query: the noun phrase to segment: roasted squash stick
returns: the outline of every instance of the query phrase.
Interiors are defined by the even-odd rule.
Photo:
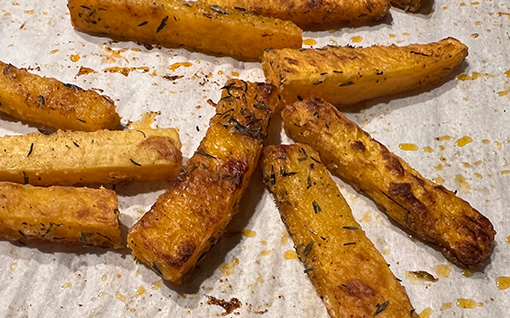
[[[384,146],[372,138],[356,124],[349,120],[332,105],[319,98],[312,98],[286,106],[282,112],[285,130],[290,137],[297,141],[306,143],[318,150],[324,163],[348,183],[368,196],[395,221],[403,227],[410,230],[423,240],[435,244],[441,248],[444,255],[450,260],[465,267],[474,268],[487,258],[491,253],[495,232],[491,223],[488,219],[452,192],[422,176],[399,157],[392,153]]]
[[[259,16],[234,9],[200,3],[174,0],[69,0],[68,5],[73,25],[77,30],[97,35],[104,35],[117,39],[156,43],[169,47],[177,47],[182,46],[201,51],[230,56],[247,60],[260,60],[265,48],[300,48],[302,43],[301,30],[291,22],[277,19]]]
[[[34,241],[42,241],[72,244],[99,245],[97,246],[121,248],[121,234],[118,218],[118,202],[115,192],[103,188],[95,189],[53,186],[48,188],[38,187],[7,182],[0,182],[0,235],[0,239],[23,242]]]
[[[291,49],[269,50],[264,54],[262,66],[267,82],[279,87],[283,100],[288,103],[314,96],[320,97],[337,106],[351,105],[369,99],[414,90],[427,89],[442,82],[464,59],[468,53],[467,47],[456,39],[448,38],[438,42],[426,44],[413,44],[403,47],[393,46],[373,46],[365,48],[341,47],[325,47],[321,49],[307,49],[295,50]]]
[[[238,209],[239,202],[259,159],[274,104],[274,97],[271,93],[273,86],[263,83],[253,83],[230,79],[223,89],[222,96],[216,107],[217,114],[212,118],[207,132],[194,155],[190,158],[182,174],[178,176],[173,185],[162,195],[148,212],[129,230],[128,245],[136,258],[145,263],[165,279],[175,284],[179,284],[182,278],[212,246],[223,232],[226,226]]]
[[[269,146],[264,149],[261,161],[264,182],[274,196],[284,222],[292,238],[299,257],[304,264],[305,270],[325,304],[331,316],[340,318],[383,317],[418,317],[411,304],[403,286],[396,279],[382,256],[367,237],[353,217],[350,209],[324,165],[320,162],[318,153],[309,146],[301,144]]]
[[[245,10],[259,15],[287,20],[291,21],[303,29],[314,30],[323,30],[335,27],[346,26],[352,27],[357,26],[367,25],[377,21],[384,17],[391,6],[387,0],[322,0],[318,1],[302,0],[267,0],[263,1],[257,0],[201,0],[199,1],[212,5],[216,5],[235,8],[239,10]]]
[[[82,132],[66,132],[60,131],[47,135],[38,132],[22,136],[6,136],[0,138],[0,180],[36,185],[46,185],[109,184],[132,180],[141,181],[172,180],[179,172],[182,162],[181,145],[176,129],[141,129],[137,130]]]
[[[114,129],[120,124],[120,117],[116,112],[114,103],[111,99],[92,90],[84,90],[72,84],[65,84],[53,78],[42,77],[31,73],[24,69],[19,69],[10,64],[6,64],[0,61],[0,111],[19,119],[44,125],[50,127],[66,130],[92,131],[104,129]]]

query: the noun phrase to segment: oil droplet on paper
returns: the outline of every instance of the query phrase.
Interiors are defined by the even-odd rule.
[[[471,75],[465,74],[465,73],[457,75],[456,79],[463,81],[472,81],[482,77],[488,78],[493,77],[493,75],[486,73],[473,72]]]
[[[438,264],[440,265],[436,265],[435,268],[436,274],[440,277],[445,278],[449,277],[450,274],[452,270],[452,266],[448,264]]]
[[[70,60],[73,62],[78,62],[80,60],[80,56],[77,54],[72,55],[70,56]]]
[[[101,278],[102,281],[106,281],[108,277],[107,276],[106,274],[103,274]]]
[[[51,51],[50,50],[50,54],[54,54],[60,51],[58,50],[60,49],[55,49]]]
[[[298,258],[297,253],[293,250],[288,250],[286,251],[285,251],[283,255],[284,255],[284,258],[288,260],[292,259],[296,259]]]
[[[463,147],[468,144],[472,142],[473,141],[472,138],[468,136],[464,136],[456,141],[456,145],[460,147]]]
[[[240,75],[238,72],[232,71],[231,74],[233,77],[239,77]]]
[[[273,252],[270,250],[264,250],[260,252],[258,256],[260,257],[269,255]]]
[[[510,243],[510,237],[509,235],[506,239],[506,241],[509,245]]]
[[[398,145],[401,150],[408,151],[417,151],[419,149],[417,145],[410,143],[402,143]]]
[[[457,307],[465,309],[472,309],[476,308],[477,304],[474,300],[470,299],[460,298],[462,299],[458,299],[456,303],[457,305]]]
[[[484,139],[483,138],[482,143],[486,145],[490,143],[490,140],[486,139]]]
[[[337,41],[336,41],[332,39],[328,41],[330,42],[329,43],[334,46],[338,46],[338,45]]]
[[[445,302],[447,303],[443,303],[440,309],[441,311],[445,310],[450,309],[453,307],[453,303],[451,302]]]
[[[462,272],[463,276],[467,277],[471,277],[474,276],[474,272],[470,270],[466,269],[465,268]]]
[[[483,162],[482,160],[478,160],[474,162],[474,165],[477,166],[481,165]]]
[[[501,150],[502,146],[501,142],[495,141],[494,144],[499,150],[500,148]]]
[[[163,281],[161,280],[157,280],[159,281],[156,281],[151,284],[151,288],[152,290],[156,290],[160,289],[163,283]]]
[[[239,261],[237,257],[233,257],[232,262],[227,264],[228,263],[224,263],[219,266],[219,270],[224,274],[222,275],[228,276],[232,274],[233,274],[235,266],[239,265]]]
[[[172,71],[174,71],[180,67],[191,67],[193,64],[189,62],[178,62],[180,63],[175,63],[169,66],[168,69]]]
[[[476,172],[474,173],[475,177],[476,177],[480,179],[483,179],[483,177],[480,173]]]
[[[303,45],[307,45],[311,46],[312,45],[316,45],[317,43],[318,42],[314,39],[308,38],[310,39],[307,39],[303,40]]]
[[[451,136],[445,135],[446,136],[436,137],[436,140],[440,141],[444,141],[451,140]]]
[[[90,68],[85,67],[81,66],[79,72],[78,70],[77,76],[80,76],[93,73],[97,73],[96,71]]]
[[[467,181],[465,177],[459,174],[458,173],[455,177],[455,181],[458,187],[462,189],[463,190],[470,190],[471,188],[470,184]]]
[[[510,69],[505,72],[504,71],[504,75],[508,78],[510,78]]]
[[[246,229],[242,231],[242,235],[246,237],[254,237],[256,236],[256,232],[252,230],[250,230]]]
[[[496,286],[499,288],[497,289],[504,290],[510,288],[510,277],[506,276],[501,276],[496,279]]]
[[[126,300],[126,296],[125,296],[118,291],[115,294],[116,298],[122,302],[124,302],[125,304]]]
[[[355,43],[359,43],[362,42],[363,38],[360,36],[355,36],[351,38],[351,42]]]
[[[68,282],[70,283],[66,283],[61,286],[62,290],[63,289],[71,288],[72,287],[72,283]]]
[[[445,180],[440,176],[437,177],[432,180],[437,184],[441,185],[445,183]]]
[[[437,282],[438,280],[437,278],[425,271],[409,271],[407,272],[406,273],[406,277],[413,285],[417,285],[421,284],[425,282]]]
[[[472,165],[467,162],[462,162],[463,167],[468,168],[472,168]]]
[[[287,245],[288,241],[289,241],[289,237],[287,233],[288,232],[286,232],[282,234],[281,243],[283,245]]]
[[[142,286],[141,286],[137,289],[136,293],[136,297],[138,297],[146,293],[146,289]]]
[[[509,94],[509,90],[505,90],[497,92],[497,95],[500,97],[507,96]]]
[[[419,313],[420,318],[429,318],[432,313],[432,309],[429,307],[425,308],[421,313]]]
[[[122,75],[127,77],[131,72],[136,71],[142,73],[147,73],[150,71],[149,67],[110,67],[112,68],[107,68],[103,70],[103,72],[108,73],[118,73]]]
[[[442,171],[444,167],[442,164],[439,164],[433,168],[437,169],[435,170]]]
[[[510,174],[510,170],[503,170],[499,172],[501,173],[500,174],[504,175],[509,174]]]
[[[432,153],[434,152],[433,148],[429,147],[431,146],[427,146],[423,148],[423,151],[428,153]]]
[[[25,10],[24,13],[27,14],[31,15],[34,14],[34,10],[33,9],[31,10]]]
[[[127,126],[131,129],[137,130],[140,129],[151,129],[151,125],[155,122],[157,116],[161,114],[161,113],[162,112],[159,111],[155,112],[149,112],[143,113],[141,118],[137,121],[131,123]]]
[[[17,267],[17,263],[13,262],[15,263],[11,263],[9,267],[12,272],[16,271]]]
[[[363,216],[361,220],[361,222],[370,222],[371,220],[371,216],[367,211]]]

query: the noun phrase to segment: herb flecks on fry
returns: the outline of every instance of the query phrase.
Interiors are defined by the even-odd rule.
[[[332,105],[319,98],[311,98],[306,100],[287,105],[282,112],[285,130],[290,137],[297,141],[306,143],[318,150],[324,163],[343,179],[354,187],[368,196],[397,223],[417,234],[419,238],[439,246],[449,260],[466,267],[475,267],[491,255],[495,232],[490,221],[466,202],[447,189],[423,177],[400,158],[374,139],[353,122],[348,119]]]
[[[269,146],[264,149],[261,164],[265,184],[274,196],[282,218],[292,238],[298,255],[304,265],[305,270],[325,304],[332,317],[409,317],[418,318],[416,314],[408,315],[413,309],[405,290],[392,273],[384,259],[367,237],[353,217],[349,207],[323,164],[314,162],[310,157],[319,157],[318,153],[307,145],[296,144],[292,145]],[[295,171],[293,175],[284,175],[280,171]],[[315,186],[308,188],[308,179],[312,179]],[[304,151],[310,156],[303,160]],[[320,205],[320,212],[316,207]]]
[[[275,107],[276,96],[272,95],[273,86],[263,83],[251,83],[238,80],[230,80],[223,88],[222,96],[216,107],[216,113],[210,121],[210,125],[196,152],[190,159],[175,183],[160,197],[150,210],[129,230],[128,245],[132,250],[134,256],[151,267],[163,278],[175,284],[179,284],[184,276],[211,247],[222,234],[226,226],[237,211],[241,197],[247,186],[254,169],[259,159],[272,111]]]

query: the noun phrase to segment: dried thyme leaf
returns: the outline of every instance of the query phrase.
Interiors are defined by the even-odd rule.
[[[387,307],[389,303],[389,301],[387,300],[381,304],[376,304],[376,310],[374,314],[372,315],[375,316],[379,314],[384,311]]]
[[[312,204],[315,214],[316,214],[322,211],[320,206],[319,205],[316,201],[313,201]]]

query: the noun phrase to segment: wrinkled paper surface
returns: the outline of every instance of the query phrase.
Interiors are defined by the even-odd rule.
[[[510,149],[509,78],[510,8],[502,1],[436,1],[432,14],[408,14],[393,8],[385,21],[370,27],[304,33],[304,46],[393,44],[426,43],[452,36],[469,45],[469,57],[452,79],[440,87],[418,94],[408,94],[366,102],[363,108],[346,114],[425,176],[455,191],[491,220],[497,232],[495,248],[489,264],[472,275],[446,261],[439,251],[412,238],[389,222],[386,216],[368,199],[336,179],[356,218],[404,285],[415,308],[424,317],[506,317],[510,306],[510,290],[502,290],[505,276],[510,276],[509,214]],[[96,248],[72,247],[47,244],[25,246],[4,241],[0,241],[0,317],[216,317],[327,317],[327,311],[304,272],[303,264],[289,253],[293,247],[270,194],[262,185],[261,174],[257,169],[238,213],[221,240],[178,288],[165,283],[145,265],[135,262],[128,249],[118,251]],[[151,112],[159,112],[152,127],[174,127],[179,129],[185,158],[189,158],[203,137],[214,110],[206,100],[219,100],[220,88],[230,76],[252,81],[264,81],[260,63],[245,63],[229,58],[220,58],[179,49],[151,48],[131,42],[114,42],[107,38],[95,37],[73,30],[65,0],[0,1],[0,60],[85,88],[94,88],[114,99],[125,126]],[[163,183],[131,183],[116,186],[124,232],[151,206],[169,184]],[[0,114],[0,135],[26,134],[38,128]],[[269,143],[291,143],[281,130],[281,120],[274,118]],[[408,271],[425,271],[438,278],[438,282],[426,282],[411,278]],[[240,307],[228,314],[212,297],[234,304],[239,301]],[[128,67],[127,76],[114,71]]]

